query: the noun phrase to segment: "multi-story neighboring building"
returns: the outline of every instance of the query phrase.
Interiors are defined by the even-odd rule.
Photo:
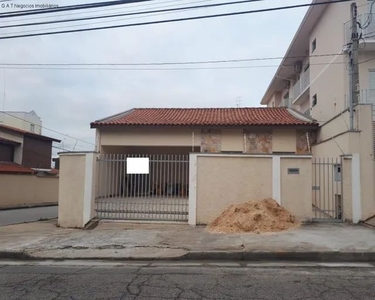
[[[321,165],[326,166],[327,158],[340,157],[352,161],[351,170],[352,177],[343,179],[344,183],[342,193],[327,193],[319,200],[326,201],[333,208],[339,200],[342,205],[350,205],[353,212],[353,219],[363,220],[375,215],[375,195],[374,182],[375,178],[374,143],[375,69],[375,1],[356,0],[358,18],[357,29],[359,33],[358,39],[353,36],[354,40],[359,40],[358,64],[359,68],[359,79],[356,88],[359,97],[353,101],[354,109],[350,111],[349,96],[351,81],[351,60],[353,52],[352,32],[353,28],[351,19],[352,15],[351,1],[347,2],[324,4],[318,4],[326,0],[313,0],[282,61],[260,103],[269,107],[288,106],[318,121],[320,125],[318,130],[316,139],[312,143],[312,154],[318,158],[323,158]],[[358,188],[345,192],[345,181],[354,181]],[[329,177],[343,166],[332,165],[333,169],[327,173]],[[327,179],[324,185],[330,187],[340,179],[336,180]],[[323,186],[313,184],[313,190],[320,190]]]
[[[277,71],[260,103],[269,106],[289,106],[323,123],[344,110],[348,107],[349,84],[350,80],[348,67],[351,38],[351,13],[350,6],[352,2],[345,2],[312,6],[308,10],[300,26]],[[358,29],[360,34],[359,69],[359,84],[360,94],[359,103],[375,103],[375,8],[374,1],[357,0],[359,25]],[[327,2],[322,0],[315,0],[311,3]]]
[[[18,111],[0,111],[0,125],[4,125],[9,126],[37,134],[42,134],[42,121],[40,117],[33,111],[28,112]]]
[[[52,153],[53,141],[58,143],[61,141],[56,139],[16,128],[0,124],[0,164],[7,163],[22,165],[24,167],[38,169],[51,169],[52,159]]]

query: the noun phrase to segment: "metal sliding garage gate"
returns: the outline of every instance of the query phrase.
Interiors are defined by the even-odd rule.
[[[338,222],[343,222],[343,196],[342,158],[313,158],[312,166],[313,196],[312,194],[313,220],[315,221]]]
[[[96,198],[96,212],[98,217],[104,219],[131,220],[152,220],[175,221],[188,221],[189,160],[189,155],[149,155],[107,154],[101,155],[98,159],[98,166]]]

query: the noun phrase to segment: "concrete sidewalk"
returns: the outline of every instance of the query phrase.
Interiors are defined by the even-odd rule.
[[[159,224],[101,223],[97,228],[88,231],[58,228],[53,220],[48,221],[0,227],[0,258],[27,259],[111,259],[134,260],[182,260],[186,259],[199,260],[203,259],[232,260],[273,260],[277,259],[315,261],[375,261],[375,230],[371,228],[362,226],[352,226],[341,224],[317,224],[305,225],[299,228],[280,233],[256,234],[211,234],[202,227],[191,227],[187,225]]]

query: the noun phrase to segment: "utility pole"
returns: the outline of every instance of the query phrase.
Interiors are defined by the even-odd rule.
[[[351,7],[351,40],[350,63],[350,71],[349,75],[350,79],[349,90],[349,99],[350,121],[350,131],[354,130],[354,105],[358,103],[359,83],[359,77],[358,58],[359,40],[357,14],[358,16],[357,9],[357,4],[352,2]]]

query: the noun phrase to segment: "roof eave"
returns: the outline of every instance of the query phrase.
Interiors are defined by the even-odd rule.
[[[312,121],[306,121],[300,120],[303,122],[294,124],[292,123],[278,123],[248,124],[96,124],[94,128],[100,128],[129,127],[185,127],[192,128],[213,127],[235,127],[237,128],[252,127],[296,127],[300,126],[307,127],[305,126],[312,127],[317,127],[320,125]]]
[[[62,141],[54,138],[53,138],[42,135],[35,134],[31,133],[26,133],[23,135],[33,138],[41,140],[49,141],[54,142],[60,143]]]
[[[276,79],[279,78],[278,75],[283,67],[284,64],[286,59],[291,51],[295,43],[297,43],[300,38],[300,34],[305,25],[309,18],[312,12],[315,8],[315,6],[310,6],[307,11],[290,44],[275,74],[265,92],[260,103],[260,104],[265,105],[267,104],[271,95],[268,95],[270,91],[275,83]],[[311,4],[315,3],[323,1],[324,0],[313,0]],[[318,22],[319,18],[316,18],[314,25]],[[323,8],[325,8],[329,5],[324,3]]]

